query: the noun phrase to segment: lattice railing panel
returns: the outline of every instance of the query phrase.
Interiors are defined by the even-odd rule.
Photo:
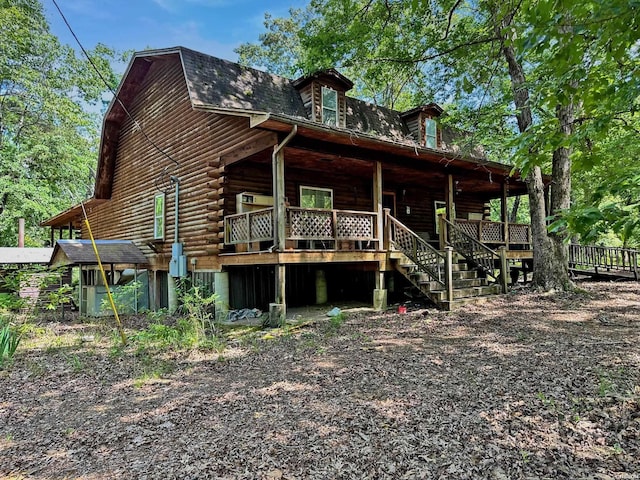
[[[529,237],[530,225],[522,224],[509,224],[509,243],[515,243],[526,244],[530,243]]]
[[[474,222],[462,221],[456,220],[456,226],[468,235],[474,238],[479,239],[479,222]]]
[[[232,244],[247,242],[249,242],[249,224],[247,216],[245,215],[226,219],[226,225],[227,239],[225,243]]]
[[[359,213],[341,212],[339,210],[336,214],[336,238],[343,240],[374,240],[374,222],[376,215],[371,213]]]
[[[475,237],[482,242],[489,243],[499,243],[504,242],[504,224],[495,222],[486,222],[482,221],[479,224],[481,234],[480,238]]]
[[[249,214],[252,241],[259,241],[268,240],[273,238],[273,210],[261,210],[263,211],[254,212]]]
[[[230,245],[234,244],[256,242],[273,240],[273,208],[268,208],[260,210],[232,215],[225,217],[225,243]]]
[[[329,210],[325,211],[315,210],[297,209],[289,208],[289,238],[293,239],[322,240],[331,240],[334,238],[332,224],[333,213]]]

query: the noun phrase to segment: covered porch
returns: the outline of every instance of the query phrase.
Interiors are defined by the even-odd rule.
[[[376,265],[375,292],[385,292],[385,272],[391,270],[393,248],[386,233],[385,218],[389,216],[400,221],[432,248],[442,250],[447,244],[447,228],[440,228],[440,214],[478,242],[489,242],[493,248],[504,247],[505,252],[514,252],[514,259],[530,256],[531,233],[528,225],[508,222],[507,197],[527,193],[524,182],[510,176],[510,169],[506,166],[468,157],[445,158],[442,152],[417,152],[402,145],[390,146],[387,142],[367,145],[358,138],[358,146],[344,140],[343,136],[332,136],[327,133],[294,128],[272,149],[268,148],[242,157],[235,157],[224,165],[224,216],[221,223],[225,246],[218,256],[222,269],[242,265],[273,265],[275,277],[274,315],[281,315],[285,308],[286,266],[301,263],[364,263]],[[501,201],[501,221],[491,221],[489,202],[495,199]],[[326,142],[316,137],[327,135]]]

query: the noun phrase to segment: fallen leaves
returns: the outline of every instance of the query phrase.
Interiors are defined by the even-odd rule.
[[[308,325],[294,333],[230,347],[222,354],[158,354],[145,360],[133,352],[111,356],[108,338],[93,331],[95,342],[66,342],[58,349],[21,350],[11,368],[0,372],[3,387],[0,391],[0,478],[164,479],[193,478],[290,480],[314,478],[323,479],[483,478],[499,480],[517,478],[628,479],[640,477],[640,358],[638,354],[640,299],[637,284],[588,283],[592,295],[517,293],[454,313],[427,310],[396,314],[357,313],[329,334],[322,324]],[[57,335],[64,335],[65,324],[57,324]]]

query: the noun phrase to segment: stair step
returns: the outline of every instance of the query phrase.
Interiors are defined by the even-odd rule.
[[[454,300],[471,297],[486,296],[498,294],[501,290],[499,285],[487,285],[483,286],[479,286],[453,289],[453,296]],[[435,301],[440,302],[446,301],[446,290],[434,290],[432,291],[424,292]]]
[[[467,270],[463,271],[453,271],[452,273],[452,277],[454,281],[460,279],[469,279],[478,278],[478,272],[475,270]]]
[[[488,281],[484,278],[470,278],[468,279],[454,279],[454,289],[468,288],[471,287],[486,286]],[[436,290],[440,290],[443,288],[441,284],[435,281],[427,279],[425,275],[425,278],[418,281],[421,287],[427,290],[431,291]]]
[[[438,302],[438,306],[444,310],[451,311],[456,309],[462,306],[470,304],[476,304],[485,302],[494,298],[498,295],[502,295],[499,293],[497,294],[487,295],[483,296],[471,297],[467,297],[459,299],[456,299],[450,302],[445,300],[440,302]]]
[[[459,263],[455,264],[452,264],[452,272],[461,272],[476,271],[474,270],[469,270],[467,263]],[[408,271],[419,270],[420,267],[414,263],[404,262],[406,263],[399,263],[398,266]],[[442,271],[444,271],[444,264],[441,264]]]

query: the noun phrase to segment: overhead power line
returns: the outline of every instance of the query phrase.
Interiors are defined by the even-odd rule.
[[[53,3],[68,29],[95,72],[106,87],[112,94],[127,116],[135,125],[139,130],[147,142],[148,142],[162,155],[172,162],[177,166],[181,164],[170,155],[148,136],[144,129],[128,110],[117,94],[117,93],[107,81],[77,36],[61,9],[56,0],[52,0]]]

